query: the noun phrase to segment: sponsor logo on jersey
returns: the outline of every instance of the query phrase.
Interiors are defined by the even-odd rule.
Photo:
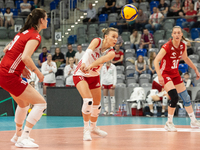
[[[99,82],[98,84],[97,82],[96,87],[100,86]]]
[[[177,53],[173,52],[171,57],[169,57],[173,59],[176,58],[176,54]]]
[[[23,80],[20,82],[25,85],[26,85],[27,82]]]
[[[173,46],[171,49],[171,50],[175,50]]]
[[[170,77],[166,77],[167,80],[171,80],[171,78]]]

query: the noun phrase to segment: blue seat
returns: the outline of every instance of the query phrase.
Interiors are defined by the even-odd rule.
[[[159,3],[159,1],[151,1],[150,4],[150,8],[151,14],[153,11],[153,7],[158,7]]]
[[[13,16],[18,16],[18,9],[11,9],[11,11],[13,14]]]
[[[48,21],[47,26],[48,28],[51,22],[51,18],[47,18]]]
[[[30,1],[26,2],[31,4],[31,7],[34,3],[34,1]]]
[[[54,1],[53,0],[50,4],[50,10],[52,10],[56,9],[56,2]]]
[[[70,35],[68,38],[68,44],[75,44],[77,37],[76,35]]]
[[[147,56],[147,50],[145,49],[138,49],[136,53],[137,58],[139,55],[146,56]]]
[[[107,14],[101,14],[99,17],[99,22],[101,23],[105,23],[107,19]]]
[[[183,73],[188,72],[188,65],[186,64],[179,64],[179,65],[178,69]]]
[[[1,11],[4,15],[6,11],[6,8],[2,8]]]
[[[149,29],[149,34],[150,32],[153,36],[154,32],[155,31],[150,30]]]
[[[15,1],[16,8],[19,9],[20,9],[20,3],[23,3],[23,1],[17,0],[19,1]]]
[[[117,22],[112,22],[114,23],[110,23],[109,27],[111,27],[117,25]]]
[[[70,9],[75,9],[76,8],[77,0],[70,0]],[[72,4],[72,5],[71,6],[71,4]]]
[[[192,28],[190,32],[191,33],[191,37],[193,40],[197,38],[199,38],[199,33],[200,33],[198,29],[199,28]]]
[[[176,20],[176,26],[181,26],[179,27],[183,28],[182,25],[183,22],[186,22],[186,19],[182,18],[180,18]]]

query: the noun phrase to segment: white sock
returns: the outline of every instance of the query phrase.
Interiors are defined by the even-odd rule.
[[[89,127],[89,121],[84,121],[84,126],[85,128]]]
[[[111,111],[114,112],[115,112],[115,96],[110,96],[111,102]]]
[[[23,130],[21,138],[22,137],[28,138],[30,133],[32,129],[33,128],[30,128],[26,126],[24,128],[24,132]]]
[[[192,122],[196,121],[196,118],[193,111],[192,113],[188,114]]]
[[[152,113],[153,113],[153,109],[149,111],[151,112]]]
[[[168,122],[173,122],[173,115],[168,114]]]
[[[162,109],[162,113],[166,112],[165,111],[165,109]]]
[[[90,126],[92,130],[93,129],[96,127],[96,123],[98,122],[90,122]]]
[[[108,104],[109,104],[108,100],[108,96],[104,96],[104,111],[108,112]]]

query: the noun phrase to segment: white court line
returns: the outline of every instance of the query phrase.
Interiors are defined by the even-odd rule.
[[[142,129],[128,129],[125,131],[156,131],[165,132],[167,131],[163,128],[144,128]],[[177,132],[200,132],[200,129],[185,128],[177,128]]]

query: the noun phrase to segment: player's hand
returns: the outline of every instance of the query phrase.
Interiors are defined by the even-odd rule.
[[[86,70],[87,69],[85,63],[82,63],[80,69],[83,73],[87,73]]]
[[[199,74],[198,70],[195,71],[196,75],[196,79],[197,81],[200,77],[200,72]]]
[[[30,78],[31,76],[31,75],[30,71],[26,68],[25,67],[22,73],[22,76],[27,79],[32,79]]]
[[[164,80],[162,76],[158,76],[158,80],[161,85],[164,86]]]
[[[113,84],[112,89],[115,89],[115,85],[114,86]]]
[[[39,77],[39,82],[43,82],[44,78],[44,76],[40,71],[37,75],[38,79]]]

